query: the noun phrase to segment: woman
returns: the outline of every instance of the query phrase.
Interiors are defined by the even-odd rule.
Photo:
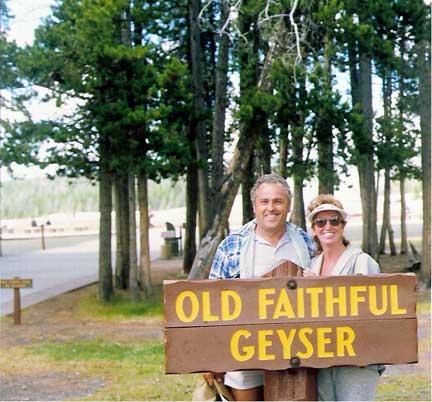
[[[379,266],[371,257],[359,248],[349,244],[343,235],[348,216],[341,202],[337,200],[330,194],[324,194],[317,197],[311,202],[308,208],[308,217],[311,223],[314,241],[317,245],[317,256],[313,258],[310,270],[304,270],[304,276],[326,276],[351,275],[362,274],[367,275],[380,274]],[[351,400],[363,401],[374,400],[375,393],[379,378],[384,368],[382,365],[371,365],[366,367],[346,366],[337,366],[318,370],[318,400],[334,401]]]

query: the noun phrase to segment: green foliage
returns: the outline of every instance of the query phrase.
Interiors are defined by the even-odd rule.
[[[50,144],[46,151],[47,157],[39,163],[59,165],[57,174],[71,177],[84,176],[97,179],[99,171],[101,142],[109,145],[109,168],[118,174],[147,172],[148,177],[157,179],[171,175],[177,177],[183,173],[190,156],[186,135],[190,111],[190,95],[187,68],[180,62],[162,50],[162,42],[148,40],[158,32],[157,22],[167,9],[161,2],[153,1],[151,5],[138,1],[132,7],[129,1],[98,0],[91,2],[81,2],[77,0],[66,0],[56,4],[51,14],[36,31],[34,45],[25,49],[21,62],[22,72],[31,82],[53,90],[45,99],[55,99],[60,107],[71,101],[77,105],[73,113],[54,123],[58,129],[46,137]],[[171,81],[161,78],[167,71],[171,71]],[[179,103],[183,103],[182,108],[177,107]]]
[[[19,69],[19,62],[22,52],[15,42],[8,39],[7,34],[10,16],[6,0],[1,0],[0,5],[0,45],[0,107],[1,111],[0,120],[0,164],[10,169],[14,163],[23,164],[33,163],[36,161],[37,147],[35,143],[38,139],[38,134],[29,129],[28,124],[17,130],[10,121],[10,116],[13,115],[19,118],[29,118],[29,114],[25,106],[25,102],[35,93],[26,89],[25,81]]]
[[[28,218],[50,215],[56,213],[97,212],[99,207],[99,189],[91,181],[84,179],[77,179],[55,178],[54,180],[40,179],[6,181],[1,184],[1,217],[5,219]],[[159,183],[149,181],[149,207],[152,211],[163,209],[185,207],[185,185],[184,181],[173,182],[169,180],[163,180]]]
[[[36,32],[34,45],[21,49],[1,35],[0,87],[14,90],[16,105],[22,105],[28,93],[15,90],[28,81],[52,90],[44,100],[55,100],[60,107],[72,102],[76,108],[58,121],[32,122],[26,114],[27,121],[18,125],[4,122],[0,158],[3,165],[24,164],[57,164],[59,176],[98,178],[100,164],[100,146],[102,141],[108,144],[108,167],[117,174],[146,172],[151,179],[158,181],[165,177],[176,179],[182,176],[195,156],[187,139],[192,115],[203,112],[208,122],[214,102],[215,57],[217,50],[218,7],[212,3],[203,8],[200,18],[202,59],[203,63],[206,107],[204,111],[192,110],[191,82],[189,60],[188,6],[186,2],[107,0],[84,1],[64,0],[56,2],[51,15],[43,21]],[[332,0],[316,2],[299,1],[294,17],[300,31],[302,61],[297,63],[292,23],[287,25],[286,37],[280,44],[282,50],[272,66],[272,93],[260,92],[257,85],[263,63],[279,19],[274,17],[291,9],[292,1],[267,2],[260,0],[241,2],[236,29],[231,29],[231,73],[240,73],[240,92],[235,105],[228,100],[229,107],[238,109],[232,124],[234,128],[253,127],[259,119],[264,128],[258,144],[267,144],[269,135],[273,150],[277,148],[279,131],[291,127],[303,135],[303,158],[293,156],[292,137],[289,159],[290,172],[310,177],[317,172],[316,147],[322,141],[320,127],[332,127],[336,171],[326,172],[336,181],[349,162],[355,164],[366,155],[378,156],[380,167],[385,163],[384,156],[392,155],[395,174],[416,174],[413,151],[417,152],[415,140],[409,141],[418,134],[409,122],[415,122],[418,111],[415,43],[430,36],[430,11],[422,0],[387,1],[381,0],[364,2]],[[360,54],[373,56],[373,73],[382,76],[382,69],[390,70],[396,79],[402,78],[404,93],[396,106],[405,113],[399,123],[377,120],[376,136],[372,139],[365,130],[364,111],[356,105],[349,108],[335,88],[334,75],[347,70],[350,53],[352,57],[351,72],[359,69]],[[383,135],[386,130],[395,135],[384,147]],[[2,22],[8,21],[7,9],[1,14]],[[45,154],[37,152],[42,144]]]
[[[70,185],[66,179],[56,179],[52,181],[44,179],[23,180],[18,180],[3,182],[1,190],[2,192],[1,215],[4,219],[20,218],[46,216],[53,213],[62,212],[68,212],[73,213],[77,212],[96,211],[98,199],[98,189],[88,181],[84,180],[74,180]]]

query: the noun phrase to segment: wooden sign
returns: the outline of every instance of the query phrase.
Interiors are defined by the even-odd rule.
[[[14,278],[12,279],[0,279],[0,288],[31,288],[32,286],[32,279],[24,278]]]
[[[32,287],[32,279],[15,277],[12,279],[0,279],[0,288],[14,288],[14,324],[19,325],[21,324],[21,307],[20,288],[27,288]]]
[[[417,338],[416,299],[415,293],[416,279],[414,274],[393,274],[389,275],[322,277],[305,278],[301,277],[187,281],[164,281],[166,373],[186,373],[210,371],[221,372],[248,369],[280,370],[288,368],[307,367],[318,368],[341,365],[398,364],[417,362]]]

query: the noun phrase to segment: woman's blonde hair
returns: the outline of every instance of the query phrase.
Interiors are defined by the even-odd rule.
[[[307,213],[310,214],[314,209],[323,204],[329,204],[334,205],[340,209],[344,209],[342,203],[338,200],[331,194],[320,194],[312,200],[309,204],[307,209]],[[320,241],[316,235],[313,239],[317,245],[316,253],[317,255],[321,254],[323,250]],[[345,247],[351,242],[344,237],[342,237],[342,241]],[[342,225],[345,226],[346,223],[343,219]],[[315,225],[312,221],[312,227]],[[334,212],[339,215],[341,215],[337,212]]]

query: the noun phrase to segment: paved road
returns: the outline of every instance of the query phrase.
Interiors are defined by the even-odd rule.
[[[33,278],[33,287],[20,290],[22,307],[26,307],[65,292],[96,282],[98,273],[98,235],[83,235],[81,236],[57,237],[49,237],[45,239],[46,249],[41,250],[41,238],[14,240],[2,240],[2,247],[3,255],[0,259],[0,276],[3,280],[15,277]],[[13,289],[0,289],[1,315],[10,314],[13,310]],[[158,258],[162,241],[160,234],[161,230],[151,229],[151,239],[150,256],[152,260]],[[115,250],[115,239],[113,239],[113,250]],[[113,251],[113,264],[115,255]]]
[[[41,239],[37,238],[22,240],[3,240],[2,245],[3,255],[0,259],[0,278],[10,278],[16,276],[33,279],[33,288],[21,290],[22,300],[22,308],[31,305],[57,295],[97,281],[98,261],[98,235],[82,235],[80,236],[58,237],[46,237],[46,250],[41,250]],[[162,243],[161,234],[162,229],[154,228],[150,230],[150,252],[152,261],[159,257],[160,247]],[[13,291],[9,289],[0,289],[1,315],[10,314],[13,310]],[[361,227],[359,222],[352,221],[347,225],[346,232],[347,238],[358,244],[361,237]],[[421,224],[417,222],[408,222],[408,234],[410,238],[421,239]],[[399,238],[399,226],[394,222],[395,238]],[[113,239],[113,250],[115,246],[115,239]]]

